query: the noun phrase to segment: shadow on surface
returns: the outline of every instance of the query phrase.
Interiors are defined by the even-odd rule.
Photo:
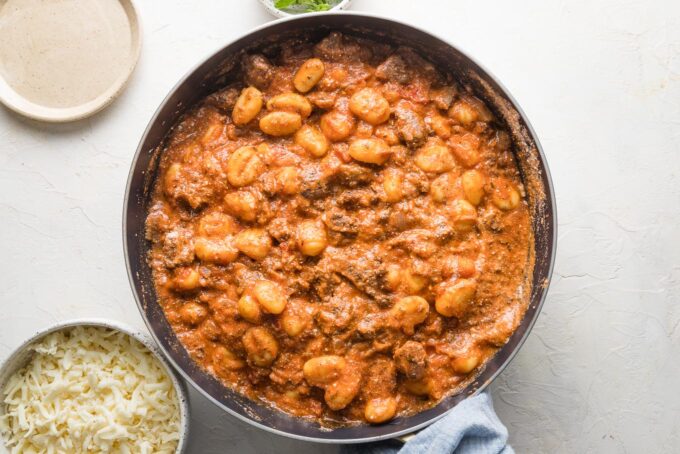
[[[190,429],[191,433],[187,453],[214,454],[232,452],[237,452],[241,454],[258,453],[282,453],[309,454],[314,453],[335,454],[339,452],[338,446],[305,442],[271,434],[242,422],[219,408],[189,386],[191,407],[192,412]]]

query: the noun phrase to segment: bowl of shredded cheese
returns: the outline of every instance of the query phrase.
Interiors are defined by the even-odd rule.
[[[58,324],[35,335],[16,350],[0,368],[0,452],[19,453],[93,453],[104,452],[149,454],[154,453],[172,454],[183,452],[188,440],[189,409],[186,386],[175,374],[147,336],[129,327],[103,320],[78,320]]]

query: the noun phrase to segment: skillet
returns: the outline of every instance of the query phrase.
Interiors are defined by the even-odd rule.
[[[467,397],[483,390],[510,362],[526,339],[538,316],[546,295],[555,259],[557,221],[554,194],[548,166],[537,137],[519,106],[504,87],[486,70],[464,53],[440,38],[413,26],[382,17],[352,12],[300,15],[266,24],[224,46],[193,69],[176,84],[154,114],[141,139],[130,169],[125,195],[123,218],[123,242],[128,276],[138,307],[147,326],[163,354],[185,379],[207,398],[226,412],[246,422],[269,432],[303,440],[328,443],[362,443],[403,436],[428,426],[442,417],[458,403]],[[534,266],[527,271],[528,306],[522,321],[508,341],[486,364],[475,380],[458,393],[445,398],[432,408],[411,416],[398,417],[383,425],[360,425],[328,429],[311,420],[296,418],[234,392],[201,368],[192,360],[170,327],[157,300],[150,268],[146,259],[150,244],[144,237],[145,220],[155,178],[160,150],[172,127],[185,111],[207,95],[229,84],[237,76],[241,54],[275,50],[278,43],[294,38],[321,39],[331,31],[339,31],[346,34],[413,48],[442,72],[452,74],[484,101],[511,134],[514,152],[525,188],[532,218],[532,250]]]

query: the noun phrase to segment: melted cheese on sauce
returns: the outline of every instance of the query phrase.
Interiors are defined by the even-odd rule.
[[[125,334],[102,328],[90,327],[76,327],[71,329],[50,334],[32,347],[34,354],[28,365],[12,376],[1,393],[3,407],[0,418],[0,431],[9,450],[13,453],[174,453],[179,439],[179,404],[171,379],[153,355],[138,341]]]

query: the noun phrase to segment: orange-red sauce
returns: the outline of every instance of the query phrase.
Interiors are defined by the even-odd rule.
[[[193,359],[235,390],[295,415],[315,418],[325,424],[363,422],[378,423],[433,406],[444,396],[461,388],[511,335],[525,313],[526,299],[521,293],[530,266],[530,217],[509,137],[482,102],[411,50],[331,34],[318,43],[283,43],[277,56],[252,55],[244,57],[242,79],[203,100],[178,122],[164,150],[147,220],[147,237],[153,243],[149,258],[160,303],[169,321]]]

